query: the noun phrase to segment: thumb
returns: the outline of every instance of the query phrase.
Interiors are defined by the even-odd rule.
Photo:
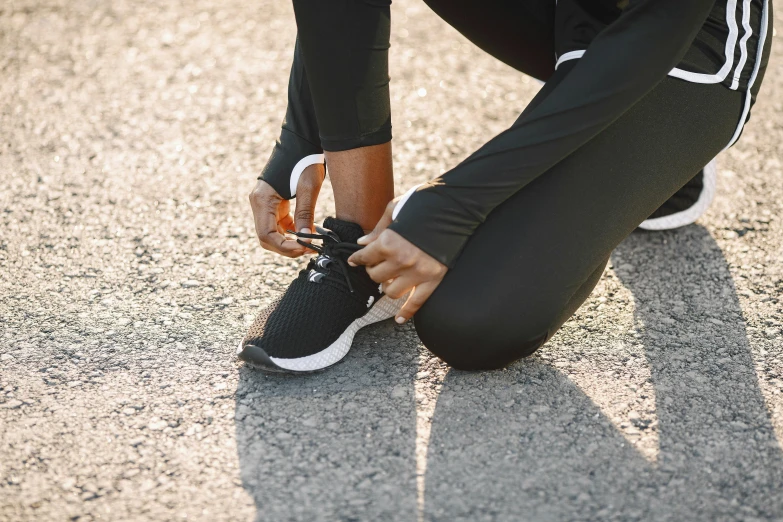
[[[304,230],[310,234],[314,229],[314,215],[316,203],[324,177],[324,168],[322,164],[315,164],[306,168],[302,174],[297,184],[296,202],[294,215],[294,219],[296,230],[300,232]]]
[[[364,246],[369,244],[376,240],[381,233],[390,225],[393,220],[392,217],[395,206],[398,201],[394,200],[389,202],[383,215],[375,227],[372,232],[358,239],[358,244]]]

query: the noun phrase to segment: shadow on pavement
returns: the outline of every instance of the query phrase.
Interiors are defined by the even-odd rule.
[[[450,371],[445,379],[433,418],[427,465],[424,520],[768,520],[783,517],[783,460],[756,377],[742,314],[728,266],[718,246],[703,227],[693,226],[676,232],[633,235],[618,248],[611,259],[621,282],[632,291],[636,307],[635,318],[650,370],[658,423],[659,448],[656,460],[648,461],[623,435],[600,408],[565,375],[539,358],[521,362],[505,372],[474,374]]]
[[[365,520],[416,520],[416,508],[414,375],[417,370],[417,342],[408,329],[395,328],[391,320],[360,331],[349,355],[344,361],[325,372],[304,376],[269,375],[242,366],[237,392],[236,431],[241,477],[244,487],[255,500],[258,520],[270,521]]]
[[[783,460],[756,377],[741,311],[728,267],[721,251],[705,228],[693,226],[676,232],[632,235],[611,256],[616,274],[634,296],[637,337],[650,372],[657,423],[641,428],[657,430],[659,444],[655,459],[645,458],[596,403],[565,374],[539,357],[520,362],[506,371],[479,373],[448,371],[433,413],[422,493],[416,482],[416,411],[414,391],[418,342],[410,331],[387,322],[360,334],[346,361],[324,373],[303,377],[274,376],[242,368],[237,393],[236,431],[242,482],[257,504],[257,520],[436,520],[768,520],[783,517]],[[595,380],[614,378],[596,374]]]

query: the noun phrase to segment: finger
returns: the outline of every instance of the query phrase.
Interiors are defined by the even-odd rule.
[[[397,263],[391,261],[385,260],[376,265],[367,267],[367,274],[376,282],[381,283],[395,278],[400,275],[402,267]]]
[[[278,224],[277,229],[280,234],[285,236],[289,239],[295,239],[288,235],[287,232],[295,229],[295,223],[293,218],[290,213],[290,200],[285,200],[278,209],[277,216]],[[310,242],[310,239],[301,239],[306,242]]]
[[[262,248],[276,252],[287,257],[296,258],[306,253],[307,249],[298,243],[296,240],[278,232],[274,232],[266,236],[262,242]]]
[[[380,283],[380,289],[382,293],[386,294],[386,291],[388,287],[394,280],[395,279],[390,279]]]
[[[290,207],[286,207],[284,211],[281,204],[281,210],[277,214],[277,231],[286,236],[290,239],[296,239],[286,235],[286,233],[297,228],[294,222],[294,218],[289,211]],[[311,239],[302,239],[302,241],[309,243]]]
[[[274,252],[292,258],[298,257],[306,253],[307,249],[301,245],[294,239],[289,237],[278,231],[273,231],[259,238],[261,246],[266,250]]]
[[[348,260],[349,265],[354,266],[360,265],[371,266],[376,265],[385,260],[385,256],[381,253],[381,249],[376,244],[372,244],[356,252],[349,257]]]
[[[394,299],[398,299],[404,296],[416,286],[417,281],[410,277],[406,276],[402,276],[383,284],[383,293]]]
[[[294,215],[296,231],[310,233],[314,230],[314,216],[315,206],[323,181],[323,165],[315,164],[306,168],[302,174],[297,184],[296,201],[296,206]]]
[[[395,201],[391,201],[387,206],[382,217],[376,225],[372,232],[364,236],[360,237],[357,241],[359,245],[367,245],[376,240],[379,235],[391,224],[394,207],[396,203]]]
[[[301,256],[305,252],[305,248],[289,238],[285,237],[278,229],[279,215],[281,211],[288,214],[288,201],[284,200],[265,181],[260,180],[249,196],[250,203],[253,213],[255,230],[260,243],[264,249],[276,252],[291,257]]]
[[[288,230],[293,230],[295,226],[293,218],[290,214],[285,214],[282,218],[278,218],[278,230],[282,233]]]
[[[411,319],[420,308],[427,301],[441,281],[429,281],[416,286],[404,305],[396,315],[395,320],[398,324],[402,324]]]
[[[306,252],[306,248],[301,245],[294,239],[283,234],[284,230],[279,229],[278,226],[276,213],[269,211],[256,213],[255,226],[262,248],[290,257],[297,257],[302,255]]]

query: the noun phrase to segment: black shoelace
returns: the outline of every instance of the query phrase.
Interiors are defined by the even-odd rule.
[[[351,254],[363,248],[358,244],[341,241],[336,234],[320,227],[316,226],[317,234],[310,234],[299,232],[287,231],[297,237],[297,242],[307,248],[319,253],[318,257],[310,262],[308,266],[308,272],[312,270],[321,273],[323,277],[342,285],[346,285],[350,292],[355,293],[350,276],[350,268],[346,260]],[[298,238],[322,240],[322,245],[320,246],[304,241]]]

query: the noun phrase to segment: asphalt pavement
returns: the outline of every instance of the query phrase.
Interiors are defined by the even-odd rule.
[[[346,521],[783,520],[783,159],[783,62],[780,35],[774,35],[774,54],[761,96],[741,142],[719,158],[719,195],[699,224],[666,233],[635,233],[617,249],[600,283],[584,306],[537,355],[498,372],[468,373],[452,370],[424,350],[411,327],[388,322],[362,330],[346,360],[328,371],[303,377],[269,376],[237,363],[233,349],[256,313],[282,291],[304,263],[265,253],[256,242],[247,196],[279,130],[296,27],[288,1],[10,0],[0,8],[0,521],[181,520]],[[512,122],[539,88],[537,84],[480,52],[416,0],[394,2],[391,64],[397,192],[442,173]],[[330,214],[332,200],[328,186],[320,201],[320,218]]]

